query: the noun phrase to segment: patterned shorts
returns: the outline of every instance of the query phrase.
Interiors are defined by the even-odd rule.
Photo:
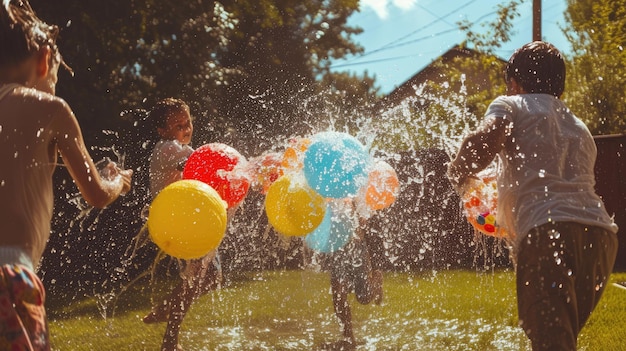
[[[50,350],[49,336],[44,305],[45,295],[43,284],[34,273],[22,266],[5,264],[0,267],[0,350],[20,351],[25,350]]]

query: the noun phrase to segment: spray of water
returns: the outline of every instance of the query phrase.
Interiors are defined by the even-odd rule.
[[[283,152],[290,139],[332,130],[349,133],[362,142],[373,156],[391,164],[399,175],[401,185],[399,195],[394,205],[373,215],[369,223],[369,233],[374,251],[373,260],[380,268],[393,271],[427,271],[436,276],[438,270],[460,267],[464,268],[480,266],[484,269],[490,269],[507,260],[500,244],[482,236],[473,234],[463,215],[459,199],[445,177],[446,164],[455,153],[463,136],[474,127],[478,118],[469,111],[466,105],[467,97],[463,85],[460,91],[447,90],[444,94],[431,94],[423,85],[414,87],[414,94],[395,106],[372,107],[377,112],[356,114],[329,106],[319,109],[320,101],[307,101],[302,105],[300,114],[306,116],[293,134],[260,138],[256,145],[268,145],[265,149],[256,152]],[[117,213],[132,212],[132,219],[126,214],[113,230],[123,231],[108,239],[106,246],[119,257],[102,264],[92,263],[99,258],[92,255],[81,258],[90,263],[82,268],[99,269],[99,280],[70,283],[79,291],[90,291],[96,300],[101,316],[106,319],[113,316],[117,299],[132,285],[148,276],[155,283],[160,266],[172,267],[171,262],[150,243],[141,211],[149,201],[146,176],[136,179],[135,190],[113,211]],[[322,270],[320,255],[307,249],[301,238],[278,235],[269,225],[263,209],[264,195],[252,190],[236,213],[231,216],[226,236],[220,247],[226,286],[237,279],[238,272],[283,268]],[[107,221],[100,220],[108,210],[96,211],[85,204],[75,192],[68,192],[66,199],[75,207],[76,215],[63,211],[57,217],[57,227],[66,230],[56,234],[66,238],[74,237],[73,231],[82,233],[77,240],[103,240],[90,233],[98,232],[99,237],[115,215],[107,214]],[[146,154],[151,150],[151,141],[141,141],[137,150],[121,150],[120,144],[124,144],[117,132],[103,131],[106,137],[115,141],[108,147],[101,147],[94,151],[111,155],[121,167],[129,155],[136,151]],[[50,249],[61,257],[61,266],[73,266],[69,253],[78,245],[75,240],[66,239],[63,245]],[[145,165],[135,165],[136,174],[145,173]],[[235,339],[242,336],[235,331],[230,330]],[[62,189],[69,189],[71,184],[63,184]],[[221,299],[219,293],[212,298]]]

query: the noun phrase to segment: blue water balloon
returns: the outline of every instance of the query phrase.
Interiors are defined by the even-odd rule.
[[[342,213],[338,213],[329,206],[326,211],[325,217],[319,226],[305,237],[305,242],[309,248],[315,251],[323,253],[332,253],[340,249],[346,245],[352,237],[356,229],[356,224],[352,217]]]
[[[357,139],[346,133],[338,132],[323,132],[317,134],[312,138],[312,142],[304,154],[303,169],[305,177],[310,187],[323,196],[329,198],[343,198],[357,194],[358,190],[367,183],[368,169],[370,158],[368,151]]]

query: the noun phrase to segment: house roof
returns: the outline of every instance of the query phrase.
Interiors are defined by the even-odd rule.
[[[444,65],[452,62],[455,58],[462,57],[477,57],[485,54],[478,51],[468,48],[463,44],[457,44],[451,48],[446,52],[434,60],[428,65],[397,87],[382,99],[382,104],[387,106],[397,104],[409,96],[414,95],[414,86],[418,86],[428,80],[432,80],[438,78],[441,73],[441,68],[433,64],[436,62],[442,62]]]

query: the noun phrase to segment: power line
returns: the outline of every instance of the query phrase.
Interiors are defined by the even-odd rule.
[[[336,65],[332,65],[332,68],[340,68],[353,66],[367,64],[371,63],[375,63],[400,59],[408,57],[413,57],[416,55],[407,55],[403,56],[400,56],[376,60],[355,62],[348,62],[341,64]],[[431,35],[415,39],[408,42],[401,43],[394,46],[391,46],[385,49],[391,49],[414,43],[420,41],[430,39],[434,37],[452,32],[458,29],[451,29],[440,32]],[[358,58],[362,58],[362,56]]]
[[[389,43],[375,50],[363,54],[345,63],[337,65],[332,65],[333,68],[340,68],[366,64],[369,63],[375,63],[395,60],[414,56],[416,55],[407,55],[369,61],[353,62],[354,61],[375,53],[393,49],[412,44],[452,32],[458,30],[458,28],[449,29],[430,35],[402,42],[402,40],[414,34],[439,21],[446,21],[443,19],[471,4],[474,0],[473,0],[460,7],[442,17],[438,17],[438,20],[430,23],[429,24],[417,29],[406,35]],[[498,11],[496,10],[483,15],[472,21],[476,23],[488,17],[498,13]]]
[[[408,41],[404,42],[391,46],[386,47],[385,50],[392,49],[404,46],[421,41],[435,37],[452,32],[456,31],[459,29],[457,28],[453,28],[451,29],[445,30],[434,34],[418,38]]]
[[[399,56],[380,59],[367,61],[363,61],[354,63],[347,63],[338,65],[334,65],[331,67],[336,68],[341,68],[345,67],[361,65],[368,64],[384,62],[397,60],[405,58],[417,56],[415,55],[405,55],[403,56]]]
[[[372,54],[388,49],[390,46],[395,44],[427,28],[440,21],[444,21],[446,17],[450,16],[461,10],[475,2],[477,0],[470,0],[470,1],[450,12],[441,17],[437,17],[437,19],[399,38],[386,44],[379,48],[363,54],[359,56],[354,58],[353,60],[365,57]],[[397,47],[396,45],[392,47]]]

